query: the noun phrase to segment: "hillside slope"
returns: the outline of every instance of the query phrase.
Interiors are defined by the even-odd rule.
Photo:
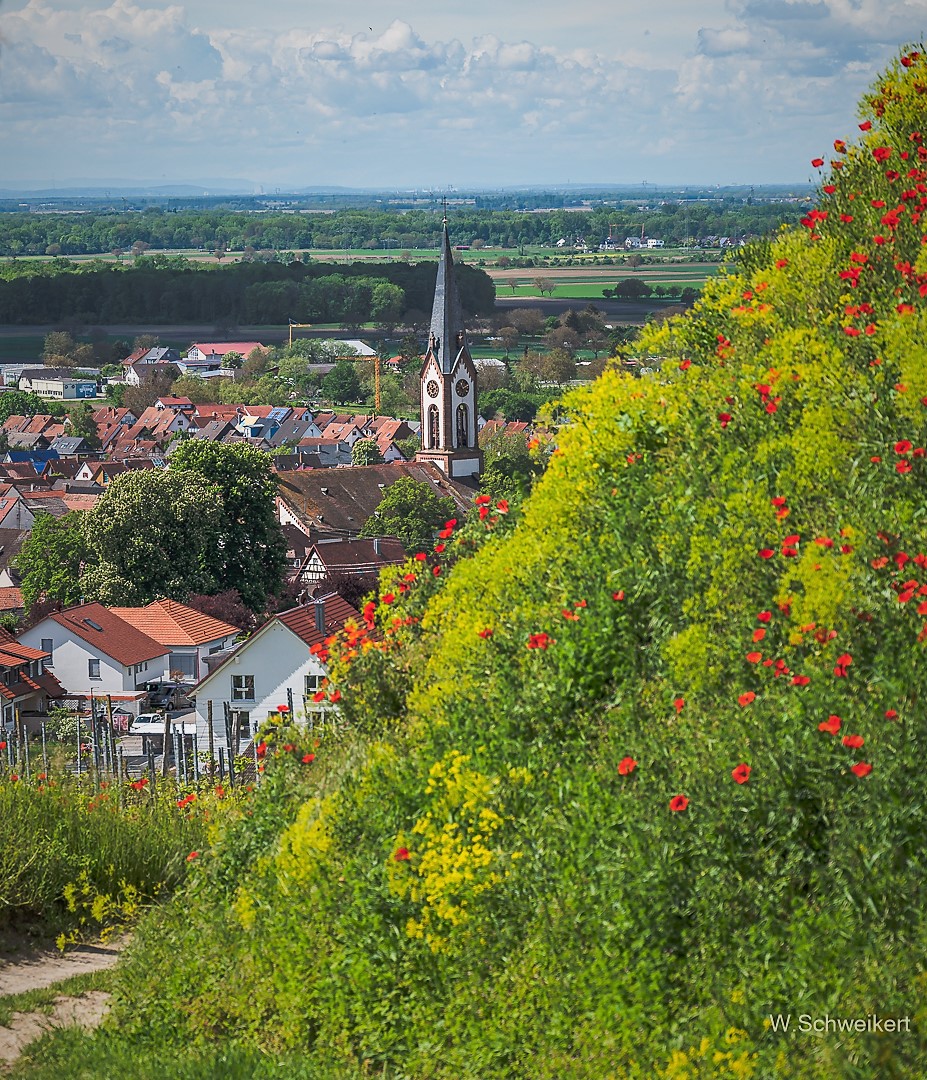
[[[319,746],[320,797],[284,814],[272,763],[255,818],[219,841],[191,890],[142,930],[122,978],[123,1004],[106,1039],[185,1047],[235,1044],[266,1058],[311,1061],[318,1076],[463,1077],[896,1077],[925,1075],[925,917],[927,544],[927,260],[921,216],[927,208],[927,60],[907,52],[864,101],[859,141],[835,146],[834,164],[805,226],[747,253],[739,270],[712,281],[690,315],[648,332],[643,348],[664,358],[659,375],[637,381],[614,370],[568,400],[557,454],[521,510],[491,506],[449,530],[446,566],[413,560],[368,611],[369,623],[336,648],[335,682],[356,732],[348,743]],[[886,1028],[797,1035],[798,1016],[892,1019]],[[792,1031],[773,1031],[770,1014],[792,1014]]]

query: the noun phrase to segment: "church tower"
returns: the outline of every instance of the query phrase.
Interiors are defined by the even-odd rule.
[[[463,314],[451,251],[447,222],[445,217],[428,345],[420,375],[422,448],[416,455],[416,461],[435,463],[451,478],[478,477],[482,470],[483,455],[477,444],[477,373],[467,345]]]

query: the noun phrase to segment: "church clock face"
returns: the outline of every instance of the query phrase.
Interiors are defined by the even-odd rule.
[[[469,393],[470,387],[466,379],[461,379],[456,382],[455,388],[459,397],[464,397]]]
[[[426,390],[429,397],[436,398],[439,393],[439,386],[436,380],[432,379],[426,383]]]

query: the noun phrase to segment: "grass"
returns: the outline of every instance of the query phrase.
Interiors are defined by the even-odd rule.
[[[59,996],[76,996],[91,991],[101,991],[110,992],[112,987],[112,970],[103,970],[83,973],[58,982],[50,986],[26,991],[22,993],[0,997],[0,1026],[9,1026],[14,1013],[51,1012]]]
[[[163,889],[175,887],[185,876],[187,854],[205,845],[208,797],[197,803],[193,812],[178,810],[173,786],[161,785],[157,796],[117,785],[97,787],[68,778],[50,782],[0,779],[0,925],[36,926],[47,932],[75,932],[123,922]]]

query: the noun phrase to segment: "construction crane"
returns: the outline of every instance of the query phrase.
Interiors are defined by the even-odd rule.
[[[288,343],[291,347],[293,343],[293,331],[294,327],[299,328],[309,328],[314,324],[308,323],[304,323],[294,322],[291,318],[289,321],[289,339]]]

